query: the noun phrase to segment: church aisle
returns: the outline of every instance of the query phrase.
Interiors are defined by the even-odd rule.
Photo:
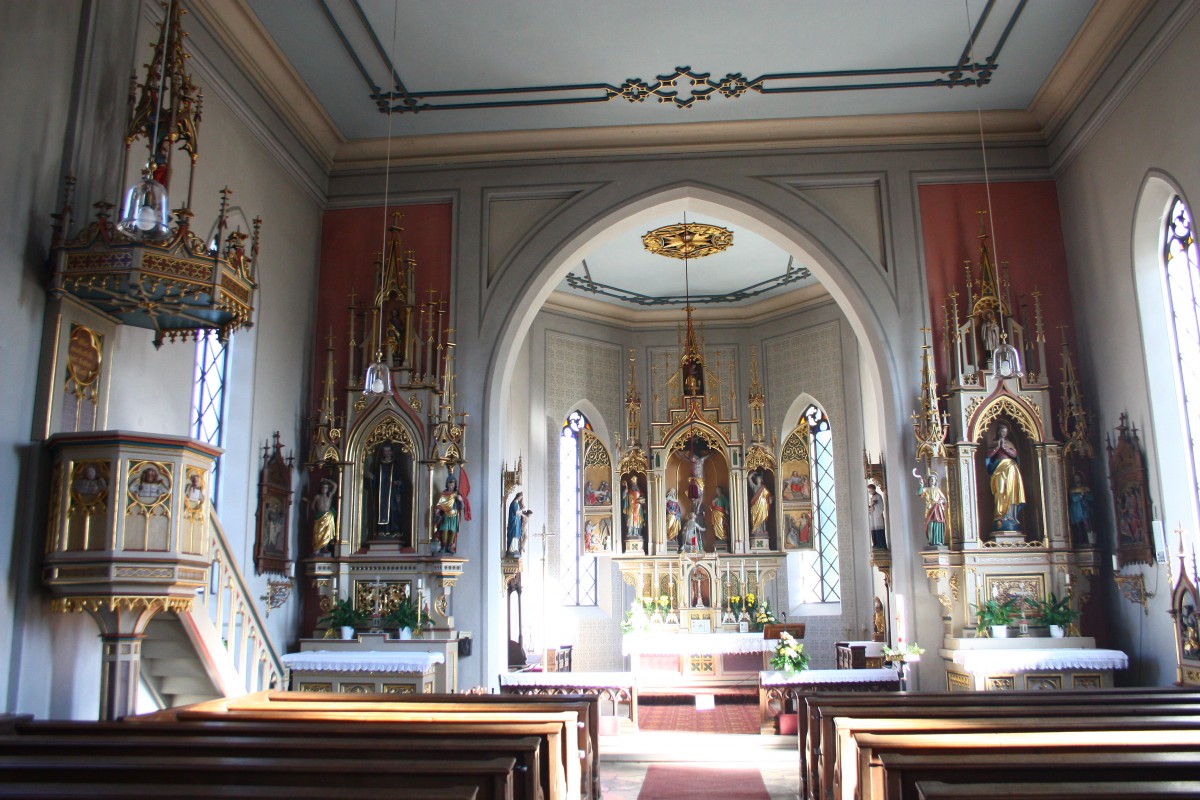
[[[655,764],[694,767],[695,771],[733,769],[754,766],[758,768],[770,800],[793,800],[799,798],[798,753],[795,737],[654,731],[601,738],[600,776],[604,800],[638,800],[648,769]],[[727,790],[717,790],[714,775],[712,797],[731,798]],[[682,790],[674,796],[700,797],[706,795],[686,794]]]

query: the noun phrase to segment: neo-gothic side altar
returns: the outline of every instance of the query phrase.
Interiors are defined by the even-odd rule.
[[[404,661],[435,642],[440,666],[431,665],[408,684],[421,692],[428,681],[439,691],[456,691],[459,634],[453,616],[453,588],[468,563],[457,555],[459,534],[467,535],[472,517],[465,451],[466,414],[455,411],[457,401],[454,330],[447,323],[447,300],[431,290],[423,297],[417,295],[417,264],[412,252],[404,249],[397,213],[387,235],[385,253],[377,264],[374,293],[365,304],[350,292],[345,381],[335,378],[334,336],[329,332],[320,403],[312,421],[308,458],[307,523],[312,536],[311,555],[302,564],[318,609],[318,635],[324,631],[319,619],[338,601],[347,601],[377,624],[404,603],[415,607],[426,637],[421,645],[385,639],[379,634],[360,635],[353,644],[320,640],[320,648],[357,653],[339,657],[383,667],[390,659]],[[309,663],[312,642],[302,642],[301,662]],[[337,680],[353,682],[356,670],[348,669]]]
[[[1036,637],[1039,607],[1058,599],[1077,617],[1098,564],[1086,463],[1093,454],[1088,416],[1083,408],[1064,329],[1061,349],[1062,375],[1058,419],[1061,441],[1052,429],[1051,386],[1047,368],[1045,332],[1039,294],[1032,290],[1032,330],[1029,308],[1017,309],[1007,275],[992,261],[986,233],[981,233],[978,264],[968,267],[965,293],[951,292],[943,306],[946,322],[943,340],[949,386],[949,412],[941,412],[930,344],[924,344],[921,407],[913,416],[921,471],[913,470],[926,508],[924,529],[927,547],[921,556],[931,590],[943,607],[944,645],[939,652],[946,661],[948,690],[1110,687],[1112,670],[1127,663],[1123,653],[1096,650],[1072,623],[1065,638]],[[980,609],[992,605],[1012,610],[1011,625],[975,635]],[[1027,657],[1032,650],[1048,653],[1041,660]],[[966,319],[960,319],[960,299],[965,301]]]

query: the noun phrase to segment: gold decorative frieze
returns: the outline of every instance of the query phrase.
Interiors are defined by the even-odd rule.
[[[153,609],[170,613],[189,613],[194,605],[194,598],[131,596],[112,596],[110,597],[66,597],[56,598],[51,601],[51,609],[56,612],[67,613],[90,611],[139,611]]]
[[[947,672],[947,691],[972,691],[972,686],[970,678],[965,674],[953,672]]]
[[[1072,676],[1072,689],[1100,689],[1103,685],[1103,679],[1101,674],[1076,674]]]
[[[988,676],[985,681],[985,688],[989,691],[1011,691],[1015,689],[1015,676],[1011,675],[997,675],[995,676]]]
[[[416,449],[411,435],[407,428],[395,417],[390,415],[382,418],[367,436],[362,448],[363,452],[372,450],[375,446],[385,442],[391,442],[399,447],[402,452],[412,455],[416,455]]]

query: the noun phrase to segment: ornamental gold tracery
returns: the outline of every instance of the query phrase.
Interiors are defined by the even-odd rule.
[[[1044,438],[1038,410],[1022,400],[1006,394],[1000,394],[983,406],[971,423],[971,427],[967,440],[975,442],[981,441],[992,422],[1004,414],[1011,417],[1026,435],[1038,442]]]
[[[759,469],[776,470],[776,461],[773,455],[769,451],[762,447],[752,446],[747,453],[745,463],[747,471],[753,471]]]
[[[632,473],[645,473],[648,469],[648,458],[645,452],[638,448],[629,451],[623,455],[618,465],[618,470],[621,475],[626,475]]]
[[[398,445],[402,452],[414,455],[416,451],[410,432],[396,419],[389,416],[380,421],[370,433],[364,442],[364,450],[370,451],[374,446],[386,441]]]
[[[599,438],[592,435],[588,435],[584,455],[584,466],[611,467],[611,458],[607,449]]]

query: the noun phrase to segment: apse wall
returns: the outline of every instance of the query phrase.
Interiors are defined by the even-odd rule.
[[[744,324],[714,321],[703,324],[707,348],[735,351],[738,359],[736,395],[744,440],[749,441],[749,418],[745,403],[750,384],[750,351],[757,346],[761,381],[766,389],[768,438],[780,442],[799,420],[788,414],[801,393],[818,401],[829,416],[834,436],[841,603],[801,607],[787,602],[793,592],[785,573],[772,592],[774,606],[808,624],[805,640],[815,667],[833,667],[833,641],[860,637],[870,621],[871,585],[861,461],[863,436],[859,358],[856,337],[837,305],[827,298]],[[624,434],[623,394],[627,385],[629,349],[637,356],[638,389],[643,399],[643,435],[649,423],[649,398],[662,389],[651,386],[647,352],[676,346],[676,327],[660,325],[633,326],[577,316],[559,308],[543,309],[535,319],[522,350],[530,362],[529,380],[510,394],[510,407],[518,417],[528,407],[530,441],[509,443],[517,452],[546,455],[544,459],[525,457],[526,504],[534,510],[532,529],[566,534],[557,506],[559,486],[557,441],[567,414],[581,406],[607,444]],[[525,590],[528,647],[573,644],[576,670],[624,670],[619,625],[635,594],[622,580],[612,558],[599,558],[598,602],[595,607],[562,607],[557,546],[552,544],[547,561],[548,577],[544,609],[541,592]],[[534,539],[527,544],[526,568],[538,582],[542,544]]]

